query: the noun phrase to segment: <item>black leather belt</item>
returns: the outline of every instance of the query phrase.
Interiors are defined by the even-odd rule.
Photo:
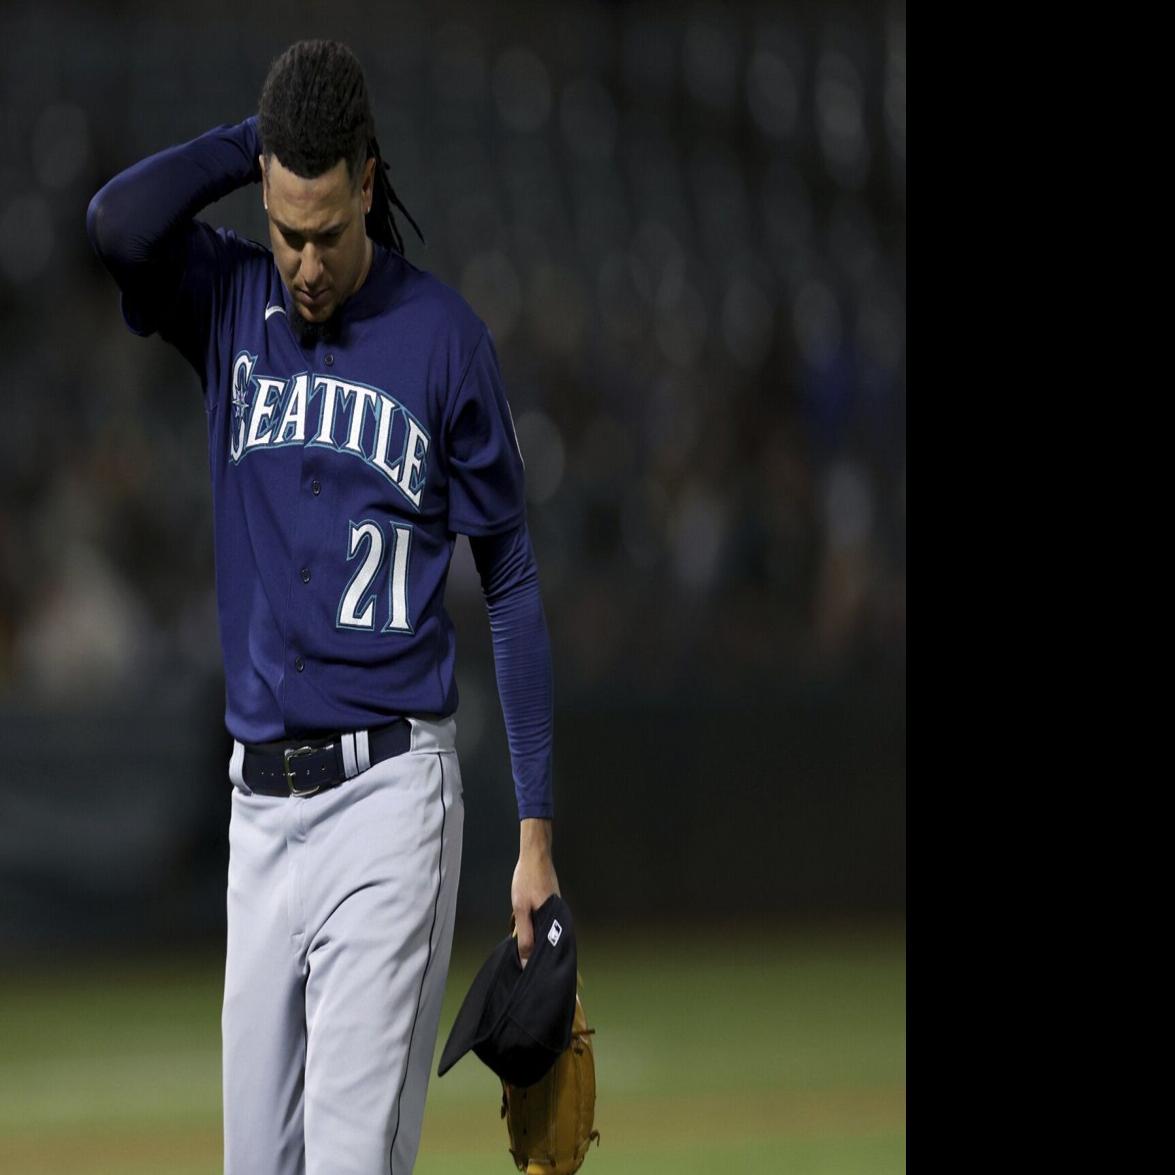
[[[361,754],[344,754],[344,740],[353,740],[348,744],[354,751],[357,734],[342,733],[301,740],[287,740],[262,744],[244,744],[243,779],[252,792],[274,796],[311,796],[331,788],[360,773]],[[367,730],[367,756],[370,766],[410,750],[412,725],[405,719],[397,719],[387,725]],[[357,765],[348,772],[348,757]]]

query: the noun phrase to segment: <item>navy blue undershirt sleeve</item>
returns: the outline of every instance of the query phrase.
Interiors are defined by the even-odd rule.
[[[525,522],[515,529],[494,536],[470,536],[469,542],[481,581],[490,623],[498,689],[511,757],[519,818],[553,818],[552,757],[553,731],[553,678],[549,637],[544,614],[533,548]]]
[[[256,115],[236,124],[224,124],[185,144],[170,147],[134,164],[110,180],[92,199],[87,210],[87,232],[93,247],[123,292],[122,310],[129,329],[144,336],[157,331],[176,345],[202,375],[203,353],[215,314],[220,282],[227,271],[225,255],[235,238],[226,230],[215,230],[193,218],[201,209],[241,187],[260,180],[261,144]]]

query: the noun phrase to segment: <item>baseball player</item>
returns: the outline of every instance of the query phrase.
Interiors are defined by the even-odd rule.
[[[456,534],[468,535],[488,609],[520,822],[520,847],[510,893],[523,960],[534,945],[531,912],[559,889],[551,854],[552,685],[549,644],[525,513],[523,466],[491,335],[460,294],[406,260],[393,208],[406,212],[388,181],[361,66],[345,45],[315,40],[295,44],[275,60],[263,87],[258,115],[153,155],[114,177],[91,201],[86,222],[91,242],[120,287],[124,321],[138,335],[158,334],[182,353],[200,376],[208,428],[219,623],[226,678],[226,726],[233,737],[226,975],[222,1023],[225,1168],[228,1175],[406,1175],[414,1166],[453,933],[464,811],[455,736],[454,628],[442,602]],[[271,249],[195,219],[204,206],[253,182],[260,184]]]

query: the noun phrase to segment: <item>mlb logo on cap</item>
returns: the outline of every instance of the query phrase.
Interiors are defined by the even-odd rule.
[[[576,953],[573,922],[568,907],[560,896],[554,893],[532,915],[535,943],[525,969],[522,965],[513,935],[498,944],[477,974],[456,1017],[437,1069],[441,1077],[471,1048],[488,1067],[507,1083],[524,1089],[540,1080],[570,1044],[576,1004]]]

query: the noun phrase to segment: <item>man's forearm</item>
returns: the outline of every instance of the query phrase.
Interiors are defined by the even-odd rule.
[[[551,760],[553,736],[553,686],[549,636],[543,611],[533,550],[525,526],[506,535],[471,539],[471,546],[481,577],[491,630],[497,682],[513,767],[518,812],[524,826],[533,819],[548,824],[553,815]]]
[[[87,230],[94,248],[120,283],[138,268],[158,260],[158,253],[171,234],[203,208],[240,187],[260,179],[260,138],[255,115],[236,125],[224,124],[185,144],[170,147],[135,164],[110,180],[91,200],[87,214]]]

